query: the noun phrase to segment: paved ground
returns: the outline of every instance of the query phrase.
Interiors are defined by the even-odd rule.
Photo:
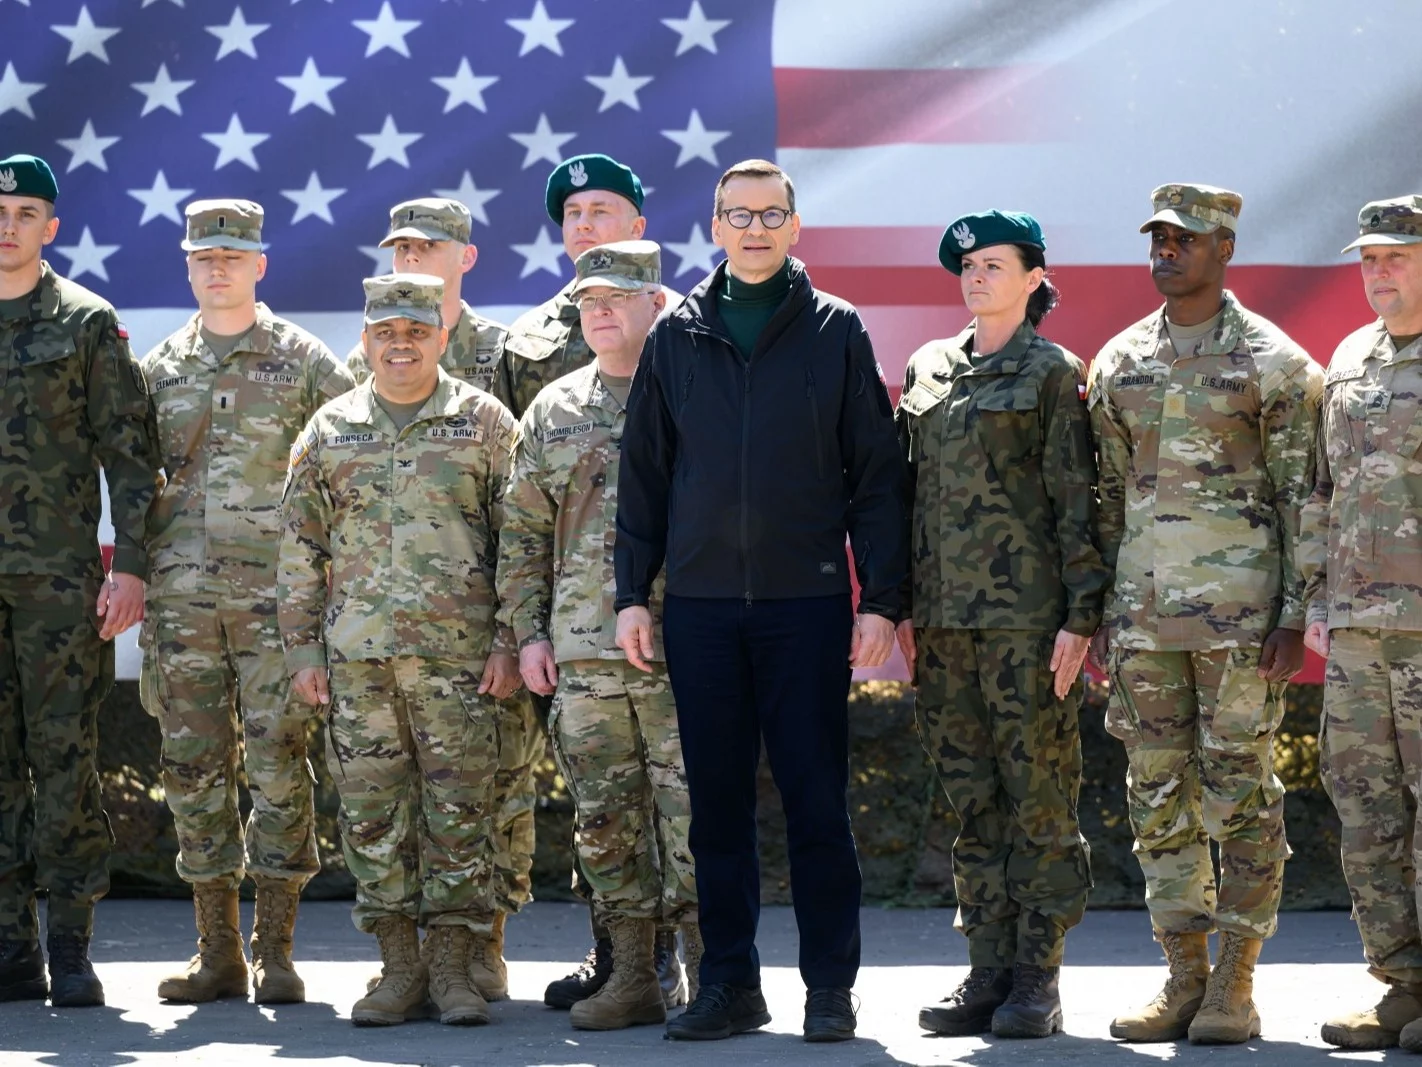
[[[1142,912],[1094,912],[1072,936],[1062,983],[1068,1032],[1043,1042],[923,1037],[915,1024],[919,1006],[942,998],[967,966],[963,940],[951,929],[951,911],[865,910],[859,1039],[839,1046],[808,1046],[799,1039],[803,992],[795,968],[794,917],[787,908],[766,909],[760,934],[765,987],[774,1021],[765,1031],[703,1046],[665,1043],[656,1026],[609,1034],[582,1034],[568,1028],[566,1015],[542,1007],[543,985],[566,973],[587,947],[584,912],[560,903],[535,905],[510,924],[511,1001],[495,1005],[493,1026],[470,1030],[423,1022],[385,1030],[355,1029],[347,1017],[377,959],[373,941],[355,931],[343,903],[311,903],[301,911],[297,957],[312,1003],[273,1010],[233,1001],[197,1007],[162,1004],[153,994],[158,980],[192,953],[191,909],[183,902],[114,901],[101,905],[93,955],[108,992],[108,1008],[59,1012],[38,1004],[0,1004],[0,1063],[73,1065],[168,1064],[475,1065],[636,1065],[657,1063],[814,1064],[828,1067],[933,1064],[1004,1065],[1109,1063],[1142,1065],[1162,1060],[1228,1065],[1287,1064],[1291,1067],[1345,1060],[1381,1062],[1383,1053],[1346,1055],[1327,1050],[1317,1038],[1320,1022],[1339,1010],[1365,1004],[1382,990],[1363,970],[1357,937],[1346,913],[1289,914],[1266,949],[1255,994],[1266,1026],[1263,1038],[1238,1049],[1119,1045],[1107,1037],[1107,1023],[1116,1010],[1150,999],[1161,981],[1164,969]],[[1387,1060],[1412,1063],[1410,1055],[1393,1050]]]

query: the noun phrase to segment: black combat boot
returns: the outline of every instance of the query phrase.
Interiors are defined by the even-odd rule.
[[[803,1036],[805,1041],[817,1043],[843,1041],[855,1037],[856,1016],[849,988],[833,987],[812,988],[807,991]]]
[[[669,1009],[687,1004],[687,986],[677,948],[677,931],[674,926],[671,930],[657,930],[654,948],[654,960],[665,1007]]]
[[[18,940],[0,939],[0,1001],[27,1000],[44,1000],[48,994],[48,984],[45,977],[44,960],[37,940]]]
[[[55,1007],[77,1007],[100,1006],[105,1004],[104,990],[88,958],[89,936],[81,933],[50,931],[47,938],[51,987],[51,1004]]]
[[[945,1036],[963,1036],[985,1033],[991,1031],[993,1014],[1007,999],[1013,985],[1012,969],[995,967],[973,967],[960,985],[939,1005],[925,1008],[920,1011],[919,1024],[925,1030]]]
[[[1040,1038],[1050,1036],[1062,1029],[1062,1013],[1058,987],[1059,968],[1017,963],[1014,968],[1011,992],[1004,1003],[992,1014],[991,1027],[994,1036],[1009,1038]]]
[[[760,987],[747,988],[718,983],[701,986],[698,996],[682,1014],[667,1023],[666,1037],[676,1040],[717,1040],[767,1025],[772,1020]]]
[[[608,981],[612,973],[613,959],[611,938],[599,937],[577,970],[566,976],[549,984],[545,991],[544,1003],[549,1007],[565,1010],[599,992]]]

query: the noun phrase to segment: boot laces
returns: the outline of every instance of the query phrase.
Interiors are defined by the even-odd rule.
[[[1013,985],[1006,1003],[1020,1005],[1033,1003],[1037,1000],[1052,977],[1050,970],[1035,965],[1019,964],[1015,967]]]
[[[943,1003],[963,1003],[972,999],[985,990],[992,986],[997,979],[997,972],[995,968],[981,967],[973,967],[961,983],[948,997],[944,999]]]
[[[1227,1010],[1236,982],[1236,974],[1241,946],[1239,939],[1225,936],[1221,938],[1220,952],[1211,980],[1207,986],[1205,998],[1201,1006],[1202,1012],[1206,1009]]]
[[[584,984],[593,981],[605,968],[610,970],[611,955],[609,939],[598,939],[575,970],[563,980],[572,979]]]
[[[67,972],[82,970],[87,962],[87,946],[86,939],[74,936],[62,935],[50,937],[48,944],[51,968],[56,971]]]
[[[702,987],[697,998],[684,1012],[684,1017],[703,1016],[711,1016],[727,1012],[736,999],[736,991],[729,985],[720,983]]]
[[[857,1016],[850,990],[841,988],[829,987],[809,989],[807,993],[806,1014],[834,1014],[845,1012]]]

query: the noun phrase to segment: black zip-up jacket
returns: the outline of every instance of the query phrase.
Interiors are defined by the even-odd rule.
[[[899,620],[907,559],[906,469],[897,443],[890,401],[863,324],[852,305],[814,289],[802,263],[790,260],[791,288],[759,338],[749,360],[743,358],[721,322],[715,295],[725,287],[725,262],[654,326],[631,387],[619,469],[616,547],[617,609],[647,604],[653,580],[666,563],[666,593],[695,598],[781,599],[845,594],[851,587],[844,545],[848,533],[861,589],[860,610]]]

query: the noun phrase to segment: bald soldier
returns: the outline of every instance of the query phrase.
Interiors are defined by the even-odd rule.
[[[575,802],[578,860],[612,939],[613,975],[604,987],[570,1008],[574,1028],[607,1029],[666,1021],[666,1008],[653,954],[656,925],[680,924],[687,944],[687,970],[695,987],[700,948],[694,873],[687,838],[690,810],[675,707],[661,653],[654,650],[650,672],[635,669],[615,643],[613,552],[620,449],[632,376],[652,324],[664,307],[659,247],[650,241],[603,244],[578,256],[573,294],[595,362],[544,388],[524,416],[507,494],[498,573],[501,619],[512,626],[519,644],[520,670],[529,689],[554,699],[549,731],[560,768]],[[660,823],[664,848],[655,838]],[[660,611],[660,586],[653,608]]]
[[[341,845],[356,882],[355,925],[378,938],[383,977],[351,1010],[355,1025],[393,1025],[422,1012],[427,996],[447,1025],[488,1023],[488,1005],[468,976],[473,942],[490,939],[495,915],[493,877],[494,789],[499,743],[496,701],[520,686],[512,634],[495,624],[494,574],[515,423],[505,407],[486,392],[449,376],[438,363],[449,333],[442,325],[443,282],[435,276],[399,273],[366,280],[364,345],[373,373],[361,386],[319,409],[293,448],[282,509],[283,533],[279,557],[279,614],[289,671],[296,694],[313,706],[329,705],[329,763],[340,794]],[[423,955],[416,930],[427,929]]]
[[[1366,204],[1358,215],[1359,236],[1342,251],[1359,250],[1365,296],[1379,318],[1344,338],[1327,367],[1314,493],[1305,512],[1303,566],[1308,598],[1306,642],[1328,660],[1320,738],[1320,776],[1341,818],[1340,853],[1369,972],[1387,985],[1376,1005],[1326,1022],[1322,1040],[1347,1049],[1405,1048],[1422,1052],[1422,928],[1419,924],[1414,845],[1418,838],[1417,786],[1422,779],[1422,453],[1422,196],[1411,195]]]
[[[439,363],[446,373],[486,391],[510,408],[513,404],[509,366],[520,346],[503,324],[479,315],[461,296],[464,278],[476,265],[479,251],[472,241],[472,217],[468,208],[456,199],[424,198],[399,203],[391,209],[388,232],[379,247],[392,249],[394,271],[435,275],[444,283],[441,317],[450,337]],[[470,977],[487,1001],[507,998],[507,964],[503,957],[506,917],[531,900],[536,798],[534,767],[545,755],[544,737],[529,692],[521,690],[499,704],[500,763],[496,784],[496,830],[495,893],[497,912],[491,939],[478,939],[471,950]],[[359,382],[371,375],[363,340],[350,353],[346,363]]]
[[[648,223],[641,213],[645,195],[641,181],[630,168],[603,154],[585,154],[565,160],[550,173],[545,190],[545,207],[550,219],[561,228],[564,249],[571,263],[590,249],[607,243],[641,239]],[[512,395],[511,411],[520,419],[542,388],[593,361],[593,354],[584,336],[580,313],[572,292],[577,277],[549,300],[519,317],[510,328],[516,337],[505,358]],[[594,943],[583,964],[571,974],[547,986],[545,1004],[563,1009],[598,992],[611,973],[611,939],[595,913],[592,917]],[[686,989],[676,952],[676,930],[666,925],[658,933],[659,972],[668,1007],[686,1003]],[[574,891],[591,902],[592,891],[575,861]],[[535,693],[534,701],[545,721],[551,705]],[[680,303],[681,295],[662,286],[669,307]]]
[[[99,709],[114,680],[113,637],[140,621],[146,565],[144,518],[161,479],[156,430],[144,380],[116,311],[102,298],[57,274],[41,255],[58,234],[57,183],[47,162],[31,155],[13,155],[0,161],[0,406],[5,431],[0,451],[0,1000],[50,998],[55,1008],[102,1005],[105,992],[88,959],[95,903],[109,891],[107,864],[113,838],[102,804],[96,757]],[[101,468],[106,478],[115,540],[111,568],[106,572],[98,546]],[[39,939],[36,891],[47,890],[48,982]]]
[[[319,406],[353,387],[352,377],[322,342],[257,301],[256,289],[268,266],[262,243],[263,208],[250,200],[197,200],[185,208],[187,272],[199,311],[147,355],[142,365],[155,404],[167,482],[149,517],[150,575],[142,640],[141,698],[162,731],[162,781],[178,837],[177,873],[192,886],[199,948],[185,971],[160,981],[159,996],[188,1004],[248,994],[248,968],[238,921],[238,890],[248,873],[257,886],[251,967],[256,1003],[300,1003],[306,990],[292,963],[292,939],[301,889],[320,869],[314,826],[314,796],[306,743],[316,712],[292,696],[277,622],[276,571],[280,504],[290,446]],[[239,811],[238,762],[243,763],[253,803],[245,833]]]
[[[1166,985],[1148,1007],[1116,1017],[1110,1033],[1129,1041],[1245,1042],[1260,1032],[1251,979],[1264,939],[1274,934],[1287,847],[1283,818],[1283,786],[1272,771],[1272,739],[1284,713],[1284,684],[1302,667],[1303,585],[1295,561],[1301,510],[1311,491],[1322,372],[1309,356],[1272,323],[1249,311],[1224,286],[1242,202],[1237,193],[1209,186],[1170,183],[1152,192],[1152,215],[1140,229],[1149,235],[1151,273],[1165,306],[1108,342],[1089,371],[1088,402],[1099,459],[1099,530],[1104,561],[1113,574],[1095,655],[1109,645],[1107,730],[1124,743],[1128,761],[1127,800],[1154,933],[1171,967]],[[1211,971],[1208,934],[1220,931],[1218,959]],[[1219,843],[1219,879],[1211,858],[1210,841]]]

